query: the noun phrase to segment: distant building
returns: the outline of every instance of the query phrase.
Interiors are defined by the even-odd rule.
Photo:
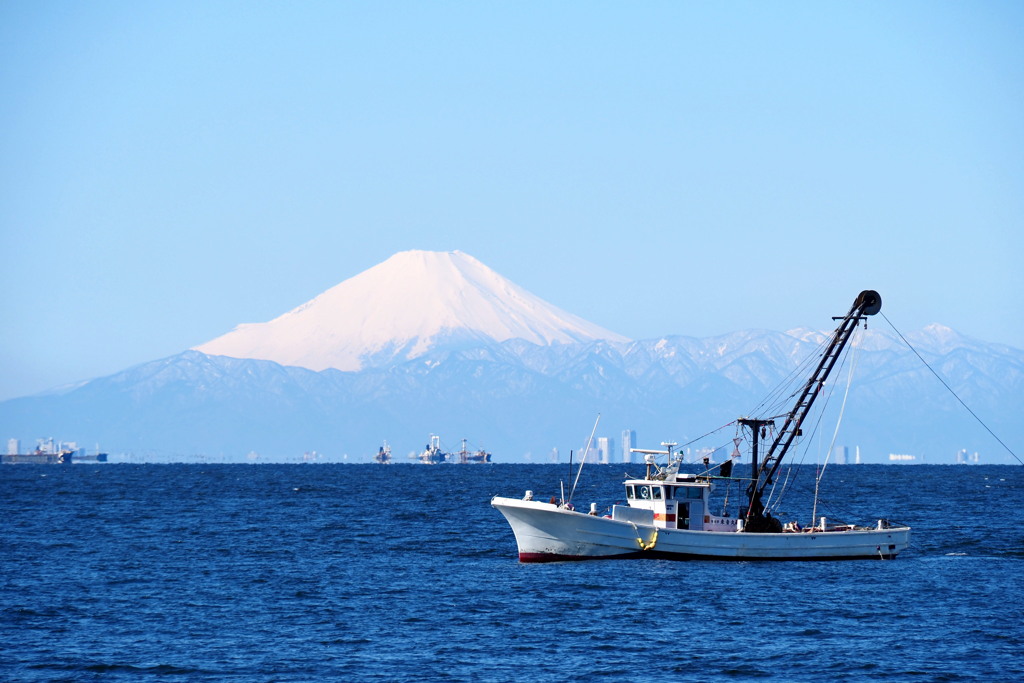
[[[629,465],[632,461],[631,451],[637,446],[636,434],[635,430],[627,429],[622,431],[622,462]]]
[[[688,449],[685,451],[686,455],[685,460],[692,463],[702,464],[705,457],[709,459],[709,464],[713,464],[715,462],[714,457],[715,448],[703,447],[696,449]]]
[[[845,446],[836,446],[833,451],[833,456],[832,460],[834,464],[841,465],[847,464],[848,460],[848,448]]]
[[[979,455],[977,451],[970,455],[966,449],[962,449],[956,453],[956,464],[979,464]]]
[[[602,464],[609,464],[613,456],[614,448],[614,440],[608,437],[598,437],[597,442],[597,448],[599,455],[599,462]]]
[[[20,454],[20,442],[17,438],[12,438],[8,440],[7,449],[7,455],[15,455]]]
[[[907,464],[915,462],[917,459],[917,455],[905,454],[889,454],[888,458],[890,463],[898,463]]]

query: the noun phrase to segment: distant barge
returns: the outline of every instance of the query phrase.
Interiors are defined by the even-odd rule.
[[[68,449],[54,450],[46,450],[38,447],[35,451],[28,453],[11,453],[0,455],[0,463],[5,464],[71,464],[75,462],[89,462],[100,463],[107,462],[108,454],[99,452],[91,454]]]
[[[54,453],[45,452],[38,450],[34,452],[22,454],[6,454],[2,455],[2,464],[71,464],[73,460],[73,451],[65,450]]]

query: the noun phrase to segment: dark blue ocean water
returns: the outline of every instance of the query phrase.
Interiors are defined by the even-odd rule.
[[[881,515],[913,525],[912,547],[893,562],[747,563],[628,560],[523,565],[518,563],[511,529],[489,503],[491,495],[555,494],[568,466],[480,465],[141,465],[5,466],[0,469],[0,681],[306,681],[333,680],[550,681],[579,680],[669,681],[749,680],[1024,681],[1024,467],[834,466],[823,496],[833,502],[819,513],[866,523]],[[622,466],[587,466],[575,499],[581,505],[621,500]],[[811,471],[802,473],[804,493],[814,481]]]

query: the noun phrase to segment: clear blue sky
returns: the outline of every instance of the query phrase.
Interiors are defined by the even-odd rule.
[[[50,2],[6,0],[0,4],[0,224],[2,307],[0,399],[24,395],[168,356],[223,334],[238,323],[267,321],[401,250],[462,250],[558,306],[635,339],[675,334],[706,336],[749,328],[828,327],[863,287],[881,291],[889,319],[907,331],[938,321],[975,338],[1024,348],[1024,4],[1017,2],[781,3],[421,2]]]

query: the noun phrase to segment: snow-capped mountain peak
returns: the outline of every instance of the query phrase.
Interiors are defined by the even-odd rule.
[[[503,341],[519,338],[538,345],[605,340],[624,342],[628,339],[551,305],[505,278],[471,256],[461,252],[404,251],[339,284],[306,303],[268,322],[239,325],[231,332],[194,348],[204,354],[268,360],[315,370],[333,368],[352,371],[376,364],[418,357],[436,346],[482,340]]]

